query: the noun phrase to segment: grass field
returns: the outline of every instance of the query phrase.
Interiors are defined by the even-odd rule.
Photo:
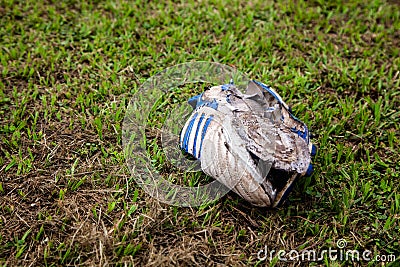
[[[398,1],[282,1],[180,1],[163,3],[139,1],[20,1],[0,0],[0,265],[8,266],[65,265],[185,265],[214,266],[218,264],[231,266],[256,265],[287,266],[300,264],[280,261],[275,253],[273,259],[259,260],[256,254],[267,246],[269,250],[321,250],[335,247],[339,239],[347,240],[346,249],[372,251],[371,258],[381,255],[394,255],[400,260],[400,189],[399,185],[400,159],[400,6]],[[276,210],[253,207],[232,193],[212,204],[197,208],[181,208],[162,204],[151,198],[138,186],[126,167],[122,149],[121,130],[126,108],[130,99],[144,81],[159,71],[176,64],[200,60],[227,64],[275,88],[292,107],[296,115],[309,125],[319,149],[314,162],[315,171],[312,177],[302,179],[296,186],[287,205]],[[301,264],[337,266],[375,266],[389,263],[376,261],[332,260],[325,254],[321,261]]]

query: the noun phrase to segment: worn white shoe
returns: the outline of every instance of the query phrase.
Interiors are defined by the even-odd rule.
[[[310,141],[308,128],[304,123],[291,114],[290,109],[277,93],[266,85],[256,81],[250,81],[245,94],[241,92],[232,84],[228,84],[212,87],[203,93],[190,99],[189,102],[195,110],[190,116],[181,132],[180,141],[181,148],[199,160],[203,171],[234,191],[253,205],[265,207],[276,207],[283,203],[290,191],[294,181],[301,176],[312,174],[311,155],[315,153],[315,148]]]

